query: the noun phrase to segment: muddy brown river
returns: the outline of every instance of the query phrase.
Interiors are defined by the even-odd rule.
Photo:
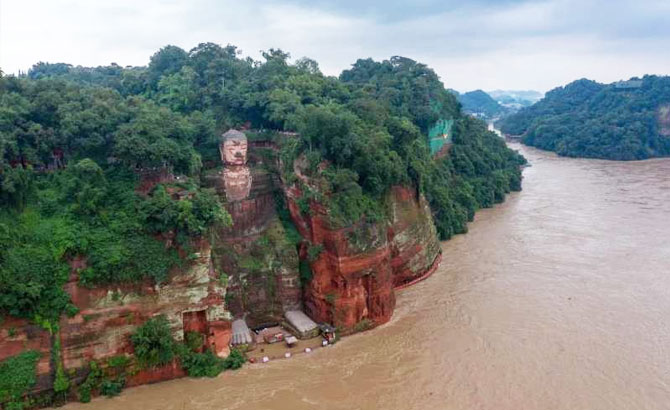
[[[98,399],[89,404],[70,404],[67,409],[99,410],[204,409],[343,409],[416,409],[567,410],[670,409],[670,159],[624,162],[558,158],[552,154],[515,145],[533,164],[524,171],[523,192],[511,195],[503,205],[479,212],[468,233],[443,243],[444,256],[442,266],[432,277],[400,293],[392,322],[371,331],[347,338],[334,346],[263,365],[250,365],[237,372],[227,372],[214,379],[184,379],[130,389],[113,399]]]

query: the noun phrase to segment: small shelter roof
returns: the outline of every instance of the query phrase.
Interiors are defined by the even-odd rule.
[[[238,319],[232,322],[232,334],[231,345],[252,344],[252,339],[250,330],[247,325],[244,319]]]
[[[311,319],[303,312],[298,310],[293,310],[285,312],[285,316],[290,325],[300,332],[305,333],[309,332],[317,328],[317,324]]]

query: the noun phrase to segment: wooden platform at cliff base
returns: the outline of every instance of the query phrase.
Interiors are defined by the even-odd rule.
[[[415,284],[424,280],[431,276],[438,268],[442,260],[442,253],[440,252],[429,269],[421,276],[409,282],[400,285],[394,288],[395,291],[400,291]]]

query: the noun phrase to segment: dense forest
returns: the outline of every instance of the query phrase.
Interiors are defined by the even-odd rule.
[[[618,160],[631,160],[670,155],[670,77],[646,76],[640,80],[636,78],[607,85],[584,79],[579,80],[548,92],[543,100],[500,121],[499,126],[504,134],[521,135],[525,144],[552,151],[565,156],[600,158]]]
[[[481,90],[476,90],[456,95],[461,104],[463,109],[465,112],[475,114],[485,119],[492,119],[507,114],[508,109],[499,103],[487,93]]]
[[[190,240],[206,234],[216,224],[228,225],[231,219],[217,195],[201,186],[201,177],[208,168],[219,166],[217,149],[220,134],[230,127],[297,131],[299,136],[280,147],[284,159],[304,154],[314,163],[328,163],[332,202],[346,221],[380,218],[380,202],[391,186],[401,184],[416,186],[429,199],[441,239],[463,232],[477,209],[502,201],[507,192],[520,189],[522,157],[511,150],[480,121],[461,113],[460,105],[430,68],[407,58],[395,57],[385,61],[359,60],[337,78],[323,75],[315,61],[304,58],[290,64],[288,53],[273,49],[264,52],[262,62],[242,57],[236,47],[204,43],[188,51],[167,45],[151,57],[148,67],[76,67],[66,64],[37,63],[25,76],[0,76],[0,313],[32,319],[39,323],[56,323],[59,315],[76,311],[63,287],[69,276],[70,262],[85,257],[88,266],[79,279],[83,286],[149,280],[159,284],[188,251]],[[435,160],[429,150],[426,136],[429,128],[442,119],[454,119],[452,143],[448,155]],[[137,193],[141,174],[164,170],[180,176],[177,183],[159,185],[147,193]],[[177,190],[189,193],[179,201],[171,194]]]

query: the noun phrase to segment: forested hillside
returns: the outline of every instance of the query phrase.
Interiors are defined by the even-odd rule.
[[[500,116],[506,113],[507,109],[485,92],[481,90],[475,90],[458,95],[458,99],[462,106],[464,111],[470,113],[478,115],[486,119],[492,119]]]
[[[56,323],[58,316],[74,309],[63,289],[72,259],[87,258],[88,267],[79,278],[83,285],[163,280],[171,267],[180,264],[192,239],[204,235],[213,224],[228,224],[231,219],[214,193],[201,187],[200,177],[206,169],[217,165],[219,134],[230,127],[297,131],[300,137],[281,147],[283,158],[306,154],[311,163],[327,163],[332,184],[332,201],[348,219],[379,218],[383,195],[394,185],[414,186],[427,195],[441,239],[465,231],[476,210],[502,201],[507,192],[520,189],[522,157],[512,151],[481,122],[461,114],[459,104],[429,67],[406,58],[396,57],[380,62],[360,60],[338,78],[323,75],[314,60],[302,59],[290,64],[288,54],[277,49],[264,52],[262,62],[239,57],[239,49],[203,43],[188,52],[170,45],[153,55],[147,67],[124,68],[116,66],[89,68],[39,62],[24,77],[0,76],[0,313]],[[452,146],[445,158],[434,160],[427,145],[427,131],[440,119],[454,120]],[[173,184],[159,184],[151,193],[137,193],[142,174],[169,172],[181,177]]]
[[[499,124],[503,133],[522,136],[525,144],[552,151],[564,156],[601,158],[619,160],[631,160],[670,155],[670,90],[670,77],[646,76],[642,79],[633,79],[607,85],[584,79],[579,80],[548,92],[542,101],[502,120]]]

